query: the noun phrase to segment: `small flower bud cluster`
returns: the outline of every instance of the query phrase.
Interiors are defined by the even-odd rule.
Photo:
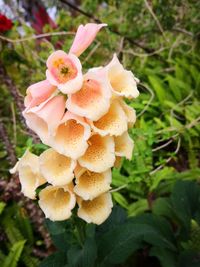
[[[55,220],[64,220],[70,218],[72,209],[78,204],[78,216],[89,223],[101,224],[109,215],[113,206],[110,192],[112,175],[111,168],[117,164],[122,156],[131,159],[133,147],[133,142],[128,133],[128,128],[134,124],[136,119],[135,111],[125,103],[124,98],[136,98],[139,94],[137,87],[137,80],[131,71],[125,70],[115,55],[107,66],[90,69],[86,74],[82,74],[82,66],[78,57],[93,41],[97,33],[106,24],[88,24],[79,27],[71,48],[68,54],[61,50],[53,52],[49,57],[47,61],[46,80],[37,83],[28,87],[25,99],[25,109],[23,113],[27,124],[40,138],[42,142],[50,147],[39,156],[35,155],[28,151],[23,156],[12,171],[18,171],[23,193],[32,199],[36,197],[35,189],[45,183],[49,184],[39,192],[39,204],[48,219]]]

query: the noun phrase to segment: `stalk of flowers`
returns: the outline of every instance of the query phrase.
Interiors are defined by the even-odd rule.
[[[94,40],[99,30],[107,24],[89,24],[79,26],[74,41],[68,54],[60,50],[52,53],[47,60],[46,79],[30,86],[27,90],[25,101],[25,109],[23,113],[27,124],[40,138],[42,142],[50,147],[39,156],[27,151],[11,171],[18,172],[24,195],[32,199],[36,199],[36,189],[43,184],[43,189],[38,193],[39,204],[46,217],[54,221],[69,219],[77,202],[78,208],[77,215],[88,223],[101,224],[106,220],[111,212],[113,205],[110,191],[112,179],[112,168],[118,165],[122,157],[131,160],[134,144],[127,130],[134,125],[136,118],[135,110],[126,104],[125,98],[136,98],[139,94],[137,87],[138,80],[131,71],[125,70],[115,54],[109,64],[105,66],[91,69],[83,75],[81,63],[78,58]]]

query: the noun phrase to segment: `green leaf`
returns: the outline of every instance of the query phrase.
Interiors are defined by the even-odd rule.
[[[72,238],[71,221],[63,221],[53,222],[47,219],[45,222],[47,227],[49,231],[54,244],[60,250],[64,252],[66,252],[69,247],[73,237]]]
[[[65,267],[69,266],[67,264],[67,254],[63,252],[56,252],[45,259],[40,263],[39,267]]]
[[[0,215],[2,213],[6,205],[6,203],[2,202],[0,202]]]
[[[126,199],[121,193],[117,192],[113,192],[112,194],[115,201],[124,208],[128,209],[126,208],[128,208],[128,203]]]
[[[152,87],[154,90],[157,96],[160,103],[161,104],[163,105],[164,103],[164,99],[165,101],[166,97],[165,89],[160,79],[156,76],[151,75],[151,77],[149,74],[148,78]]]
[[[187,250],[189,251],[185,251],[181,252],[179,259],[179,265],[177,266],[182,267],[199,267],[200,265],[200,259],[199,254],[193,251]]]
[[[144,211],[148,210],[149,206],[148,208],[148,201],[145,199],[140,199],[138,200],[130,205],[129,204],[128,211],[128,215],[131,216],[135,216],[144,212]]]
[[[163,219],[150,215],[148,216],[140,216],[132,218],[128,220],[123,224],[117,226],[111,230],[99,236],[98,241],[98,257],[101,267],[106,267],[111,265],[109,264],[118,264],[122,263],[135,251],[143,246],[144,241],[150,244],[173,250],[176,250],[172,242],[173,236],[171,229],[167,222]]]
[[[96,266],[94,265],[96,260],[97,254],[97,249],[95,239],[95,235],[94,237],[95,231],[95,226],[91,224],[88,224],[86,228],[86,238],[84,243],[82,247],[81,247],[77,245],[75,246],[71,246],[67,254],[68,256],[68,266],[71,267],[92,267]]]
[[[171,197],[171,201],[173,208],[173,209],[177,216],[183,224],[185,233],[188,235],[189,234],[190,226],[191,219],[196,219],[196,216],[199,216],[200,210],[200,188],[195,182],[191,181],[177,181],[174,187]]]
[[[158,258],[160,262],[162,267],[177,267],[176,253],[175,253],[172,251],[158,247],[153,247],[150,251],[150,256],[154,256]]]
[[[2,265],[2,267],[17,267],[17,264],[19,260],[24,247],[25,242],[27,241],[24,240],[23,240],[16,242],[11,248],[11,249],[8,256],[6,258]]]
[[[173,218],[174,216],[173,208],[172,208],[169,198],[164,198],[164,197],[162,198],[157,198],[153,203],[152,211],[155,215],[164,216],[169,218]]]

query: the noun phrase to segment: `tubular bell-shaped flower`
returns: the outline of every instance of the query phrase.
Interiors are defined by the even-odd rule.
[[[40,155],[39,160],[40,170],[42,174],[48,182],[55,186],[63,186],[68,184],[72,181],[74,177],[74,173],[73,172],[76,166],[76,161],[75,161],[70,158],[60,154],[51,148],[45,151]]]
[[[83,155],[88,147],[88,145],[87,141],[89,138],[91,134],[91,132],[89,124],[87,124],[83,118],[73,114],[69,112],[66,112],[64,116],[60,122],[58,126],[54,136],[52,136],[51,141],[51,145],[55,150],[64,155],[76,159]]]
[[[115,146],[113,137],[107,136],[103,137],[97,134],[93,134],[88,141],[89,146],[84,155],[78,159],[78,161],[81,166],[86,168],[91,171],[100,173],[105,171],[112,167],[115,161]]]
[[[112,100],[110,107],[107,113],[102,117],[98,120],[93,122],[91,120],[91,126],[94,131],[95,132],[103,136],[107,135],[111,135],[111,136],[115,135],[116,136],[120,135],[127,130],[127,117],[125,113],[118,100],[117,99],[113,99],[115,100]]]
[[[134,109],[125,103],[126,102],[122,100],[121,99],[120,104],[122,107],[126,115],[128,122],[128,126],[129,128],[133,127],[134,123],[135,125],[136,119],[136,114],[135,109]]]
[[[46,76],[48,81],[53,85],[57,86],[63,94],[73,93],[77,91],[81,88],[83,80],[82,70],[82,66],[79,60],[76,56],[72,54],[68,54],[61,50],[59,50],[52,53],[47,60],[47,65]]]
[[[108,191],[111,187],[110,187],[112,175],[111,174],[111,168],[106,171],[102,173],[99,173],[91,172],[83,167],[82,170],[75,171],[75,175],[76,179],[75,181],[76,185],[74,188],[74,192],[83,199],[86,200],[91,200],[97,197],[103,193]]]
[[[115,152],[116,156],[125,157],[130,160],[131,160],[132,156],[133,149],[134,147],[134,143],[132,139],[130,137],[127,131],[120,136],[118,136],[114,138],[115,142]]]
[[[78,216],[84,220],[88,223],[94,223],[98,225],[102,223],[107,219],[111,212],[113,205],[111,195],[110,193],[105,193],[92,200],[87,200],[87,201],[80,199],[78,199],[78,203],[79,207],[78,212]]]
[[[88,48],[95,38],[99,30],[103,27],[107,26],[107,24],[101,24],[89,23],[84,26],[82,25],[79,26],[77,31],[72,45],[69,52],[79,56]]]
[[[140,81],[133,75],[134,74],[130,71],[125,70],[121,63],[119,61],[115,53],[112,60],[105,68],[108,73],[108,77],[114,94],[115,94],[119,96],[123,96],[129,98],[134,98],[138,97],[139,93],[138,89],[137,88],[137,83]]]
[[[26,94],[27,94],[24,100],[25,107],[28,109],[29,109],[42,103],[52,96],[51,95],[55,92],[57,88],[51,84],[50,84],[48,80],[44,80],[39,82],[38,82],[28,87]]]
[[[33,130],[40,138],[44,144],[48,145],[52,145],[50,143],[50,135],[54,134],[58,125],[64,114],[65,108],[65,100],[64,96],[58,95],[60,96],[55,96],[50,99],[37,107],[30,108],[27,112],[26,109],[23,113],[23,115],[29,128]]]
[[[21,185],[21,190],[26,197],[33,199],[35,199],[36,194],[35,189],[36,191],[37,187],[45,183],[46,181],[42,175],[39,170],[39,157],[32,153],[27,150],[24,154],[19,160],[13,169],[10,170],[11,173],[19,172],[19,178]]]
[[[63,187],[55,186],[47,186],[46,188],[40,191],[39,196],[39,205],[41,209],[42,209],[44,213],[46,218],[48,218],[53,221],[59,221],[67,219],[71,216],[71,211],[75,206],[76,202],[76,198],[75,196],[69,188],[68,186]]]
[[[71,112],[80,116],[83,116],[91,120],[95,121],[104,115],[108,111],[110,104],[111,91],[109,83],[105,72],[96,70],[97,71],[90,71],[84,75],[84,80],[82,88],[78,92],[74,94],[69,95],[66,104],[67,109]]]

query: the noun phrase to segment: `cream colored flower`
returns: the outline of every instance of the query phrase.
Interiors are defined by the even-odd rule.
[[[112,200],[111,193],[105,193],[103,194],[102,194],[96,198],[95,199],[86,201],[81,199],[78,200],[79,209],[78,210],[78,216],[84,220],[88,223],[93,223],[99,225],[103,223],[108,217],[110,214],[112,210],[113,205]]]
[[[89,146],[84,155],[78,159],[78,161],[81,166],[86,168],[91,171],[96,172],[103,172],[107,170],[113,166],[115,159],[115,146],[113,137],[107,136],[103,137],[97,134],[94,134],[88,141]]]
[[[43,175],[49,183],[55,186],[63,186],[68,184],[72,181],[74,177],[74,173],[73,172],[76,166],[76,161],[70,158],[60,154],[51,148],[45,151],[41,154],[39,158],[40,170]]]
[[[35,190],[41,185],[45,183],[46,181],[42,175],[39,170],[39,157],[32,153],[27,150],[24,154],[19,160],[15,166],[12,170],[9,171],[12,173],[19,172],[19,178],[21,185],[21,190],[26,197],[33,199],[35,199],[36,195],[36,194]]]
[[[55,150],[64,155],[70,157],[74,159],[76,159],[83,155],[88,147],[88,145],[87,141],[89,138],[91,134],[91,130],[89,125],[85,122],[84,118],[80,117],[69,112],[66,112],[58,127],[54,136],[52,136],[51,141],[51,145]]]
[[[114,139],[115,141],[115,152],[116,156],[125,157],[130,160],[131,160],[132,156],[132,152],[134,147],[134,143],[132,139],[130,137],[127,131],[123,135],[115,137]]]
[[[105,68],[108,72],[108,75],[112,89],[113,89],[113,93],[119,96],[123,96],[129,98],[134,98],[138,97],[139,93],[139,92],[137,88],[137,83],[140,81],[133,75],[134,74],[130,71],[125,70],[121,63],[119,61],[116,55],[115,53],[112,60]]]
[[[91,172],[84,168],[80,168],[83,170],[75,171],[75,175],[76,179],[75,181],[76,185],[74,188],[74,192],[83,199],[86,200],[91,200],[103,193],[108,191],[111,187],[110,187],[112,175],[111,173],[111,169],[109,169],[103,173],[99,173]]]
[[[127,117],[123,108],[120,103],[117,99],[113,99],[115,100],[112,100],[110,107],[107,113],[102,117],[98,120],[93,122],[91,120],[91,126],[94,131],[95,132],[103,136],[107,135],[114,136],[112,135],[116,136],[120,135],[124,132],[127,131],[127,124],[128,122]]]
[[[135,109],[134,109],[125,103],[125,101],[121,100],[120,102],[121,106],[123,109],[126,115],[128,122],[128,126],[129,128],[133,127],[134,123],[135,125],[136,119],[136,114]]]
[[[97,69],[93,71],[90,71],[84,75],[84,80],[82,88],[77,92],[73,94],[68,95],[68,100],[67,98],[66,106],[69,111],[80,116],[82,116],[94,121],[98,120],[101,117],[108,111],[110,104],[111,90],[107,76],[107,73]]]
[[[44,213],[46,218],[48,218],[53,221],[59,221],[68,219],[71,215],[71,210],[75,207],[76,201],[75,195],[71,191],[68,186],[63,187],[53,186],[47,186],[46,188],[40,191],[39,196],[39,205],[41,209],[42,209]]]

